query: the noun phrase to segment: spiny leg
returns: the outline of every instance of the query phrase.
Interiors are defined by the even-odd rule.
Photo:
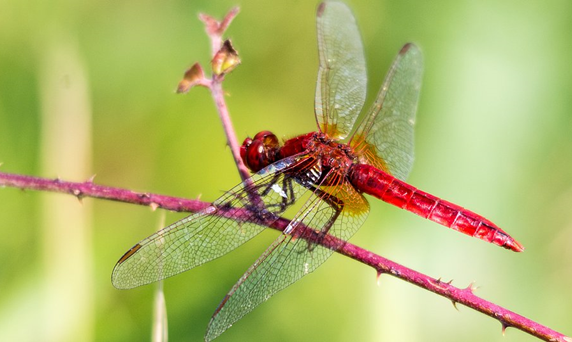
[[[304,235],[310,238],[310,234],[317,235],[312,239],[307,239],[308,246],[308,250],[310,251],[314,250],[315,246],[319,244],[324,238],[328,233],[331,228],[340,215],[345,205],[343,200],[316,187],[312,185],[307,187],[314,192],[314,194],[329,205],[334,211],[332,215],[319,231],[318,230],[314,230],[310,227],[307,227],[307,231]]]

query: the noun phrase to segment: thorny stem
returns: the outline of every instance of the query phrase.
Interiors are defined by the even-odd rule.
[[[387,274],[406,281],[451,300],[454,304],[459,303],[496,319],[501,323],[503,330],[511,326],[545,341],[572,342],[571,338],[493,303],[476,296],[472,285],[462,289],[408,268],[362,248],[328,235],[324,238],[317,235],[309,228],[302,237],[312,242],[334,250],[338,253],[349,257],[375,269],[378,275]],[[73,195],[81,199],[85,197],[99,198],[164,209],[182,212],[198,212],[211,204],[198,200],[192,200],[149,193],[139,193],[126,189],[105,186],[94,184],[91,180],[84,182],[73,182],[12,174],[0,172],[0,186],[4,186],[25,189],[65,193]],[[281,218],[269,227],[282,232],[288,225],[290,220]],[[226,211],[225,215],[235,215],[235,217],[244,217],[240,211]]]
[[[461,289],[451,285],[451,282],[444,282],[439,279],[435,279],[401,265],[354,245],[347,243],[338,253],[345,255],[355,260],[370,266],[377,270],[378,276],[386,273],[449,299],[456,306],[456,302],[480,312],[497,320],[501,323],[503,335],[507,327],[513,327],[538,338],[545,341],[572,342],[572,338],[549,328],[523,316],[502,307],[479,297],[474,294],[475,287],[471,284],[465,288]]]
[[[75,196],[81,201],[85,197],[89,197],[116,201],[140,205],[149,206],[154,210],[160,208],[180,212],[196,212],[206,208],[210,204],[199,200],[191,200],[183,198],[146,193],[134,192],[126,189],[104,186],[93,183],[92,179],[84,182],[71,182],[58,179],[48,179],[0,172],[0,187],[4,186],[24,189],[65,193]]]

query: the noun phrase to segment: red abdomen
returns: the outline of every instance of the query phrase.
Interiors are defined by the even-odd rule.
[[[354,187],[359,190],[399,207],[468,235],[481,239],[514,251],[520,252],[524,250],[523,246],[490,221],[479,215],[454,204],[422,191],[372,166],[364,164],[357,164],[352,167],[349,177]]]

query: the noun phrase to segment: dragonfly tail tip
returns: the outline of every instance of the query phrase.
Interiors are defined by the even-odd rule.
[[[515,240],[512,240],[507,243],[506,247],[516,252],[523,252],[525,248],[524,247],[522,244]]]

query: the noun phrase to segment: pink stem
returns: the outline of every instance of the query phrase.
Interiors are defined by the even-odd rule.
[[[461,289],[451,285],[450,282],[444,282],[408,268],[354,245],[347,243],[338,253],[345,255],[355,260],[370,266],[377,270],[378,275],[385,273],[406,281],[451,300],[455,306],[459,303],[498,320],[501,323],[503,334],[507,327],[513,327],[545,341],[572,342],[572,338],[558,332],[527,318],[477,296],[473,292],[474,288],[472,283],[467,288]]]
[[[249,180],[250,174],[247,168],[244,164],[240,155],[237,139],[224,98],[224,92],[222,88],[222,76],[218,76],[214,75],[211,84],[209,88],[217,109],[217,111],[227,138],[227,143],[231,150],[233,158],[243,181]]]
[[[0,172],[0,187],[4,186],[24,189],[65,193],[75,196],[80,200],[84,197],[88,197],[104,199],[140,205],[149,206],[154,209],[159,208],[180,212],[197,212],[207,207],[210,204],[199,200],[191,200],[182,198],[146,193],[135,192],[125,189],[99,185],[94,183],[90,180],[83,182],[71,182],[58,179],[50,179],[6,173]]]
[[[211,81],[208,88],[215,103],[216,108],[227,138],[227,143],[231,150],[233,158],[243,181],[247,180],[250,176],[249,170],[244,164],[240,155],[238,142],[224,97],[224,92],[222,87],[222,83],[224,79],[224,74],[220,75],[213,74]],[[220,23],[208,15],[202,14],[198,17],[205,23],[206,32],[211,42],[211,58],[213,58],[222,46],[222,37],[228,27],[239,11],[239,7],[235,7],[228,12]]]
[[[384,258],[374,253],[329,235],[322,237],[317,236],[309,227],[302,237],[374,268],[378,274],[388,274],[413,284],[449,299],[454,303],[459,303],[485,314],[497,320],[502,324],[503,330],[511,326],[545,341],[572,342],[571,338],[540,324],[481,298],[474,294],[472,286],[462,289],[453,286],[449,283],[428,276]],[[88,197],[99,198],[183,212],[197,212],[207,207],[210,203],[200,201],[148,193],[138,193],[126,189],[104,186],[95,184],[91,181],[81,182],[69,182],[60,180],[18,175],[0,172],[0,186],[65,193],[73,195],[79,198]],[[281,218],[269,227],[282,232],[289,223],[288,219]],[[243,216],[240,211],[226,211],[225,215]]]

